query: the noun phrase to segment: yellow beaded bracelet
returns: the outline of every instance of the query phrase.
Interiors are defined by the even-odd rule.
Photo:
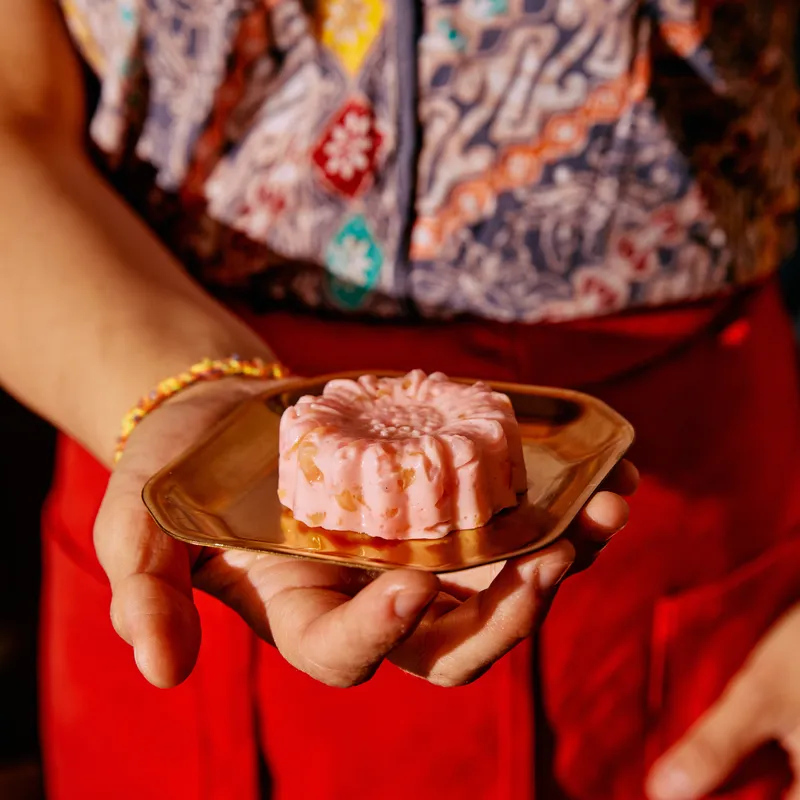
[[[278,362],[265,362],[260,359],[242,359],[235,355],[229,358],[217,360],[205,359],[192,366],[186,371],[162,381],[134,407],[128,413],[123,419],[120,434],[117,439],[113,459],[114,465],[120,460],[127,442],[132,432],[143,419],[167,400],[187,388],[199,382],[212,381],[227,377],[245,377],[266,380],[278,380],[290,375],[289,370]]]

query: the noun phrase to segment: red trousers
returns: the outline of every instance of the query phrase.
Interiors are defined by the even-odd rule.
[[[55,482],[44,518],[45,560],[41,666],[43,739],[49,800],[190,800],[254,800],[258,795],[258,753],[264,752],[278,800],[394,800],[639,799],[647,766],[712,703],[770,624],[800,597],[800,408],[793,338],[773,284],[741,296],[691,308],[550,327],[508,326],[470,322],[419,325],[336,323],[284,313],[251,320],[292,367],[306,375],[342,369],[419,367],[459,375],[579,387],[605,398],[636,425],[638,437],[633,455],[644,476],[628,528],[616,537],[591,569],[564,584],[535,647],[519,647],[472,686],[439,690],[385,665],[369,684],[349,691],[325,688],[292,669],[217,601],[198,593],[204,640],[197,668],[187,683],[169,692],[152,688],[137,674],[129,647],[116,637],[108,619],[110,592],[91,547],[92,524],[108,475],[72,441],[61,440]],[[719,795],[740,800],[778,798],[788,779],[786,762],[777,748],[765,748],[745,763]]]

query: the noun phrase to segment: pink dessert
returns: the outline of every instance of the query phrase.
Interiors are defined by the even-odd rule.
[[[321,397],[305,396],[283,413],[280,430],[279,498],[298,520],[312,527],[359,532],[387,539],[439,538],[454,530],[481,527],[498,511],[518,504],[517,495],[526,490],[527,481],[518,426],[509,398],[484,384],[467,385],[450,381],[441,372],[427,376],[418,369],[401,378],[362,377],[357,380],[333,380],[327,384]]]

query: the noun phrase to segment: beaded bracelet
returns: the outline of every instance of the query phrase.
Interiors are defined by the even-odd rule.
[[[218,360],[204,359],[178,375],[166,379],[161,382],[135,406],[126,415],[123,419],[120,433],[117,439],[113,459],[114,465],[120,460],[129,437],[138,424],[149,414],[178,393],[199,382],[214,381],[226,377],[245,377],[266,380],[279,380],[290,375],[289,370],[278,362],[265,362],[260,359],[242,359],[235,355],[231,357]]]

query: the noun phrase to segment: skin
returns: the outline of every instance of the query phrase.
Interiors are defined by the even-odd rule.
[[[718,701],[693,727],[677,745],[660,759],[651,772],[647,789],[650,800],[691,800],[704,797],[724,782],[741,760],[767,742],[778,742],[787,753],[796,781],[785,796],[786,800],[800,800],[800,694],[800,604],[789,611],[764,637]]]

